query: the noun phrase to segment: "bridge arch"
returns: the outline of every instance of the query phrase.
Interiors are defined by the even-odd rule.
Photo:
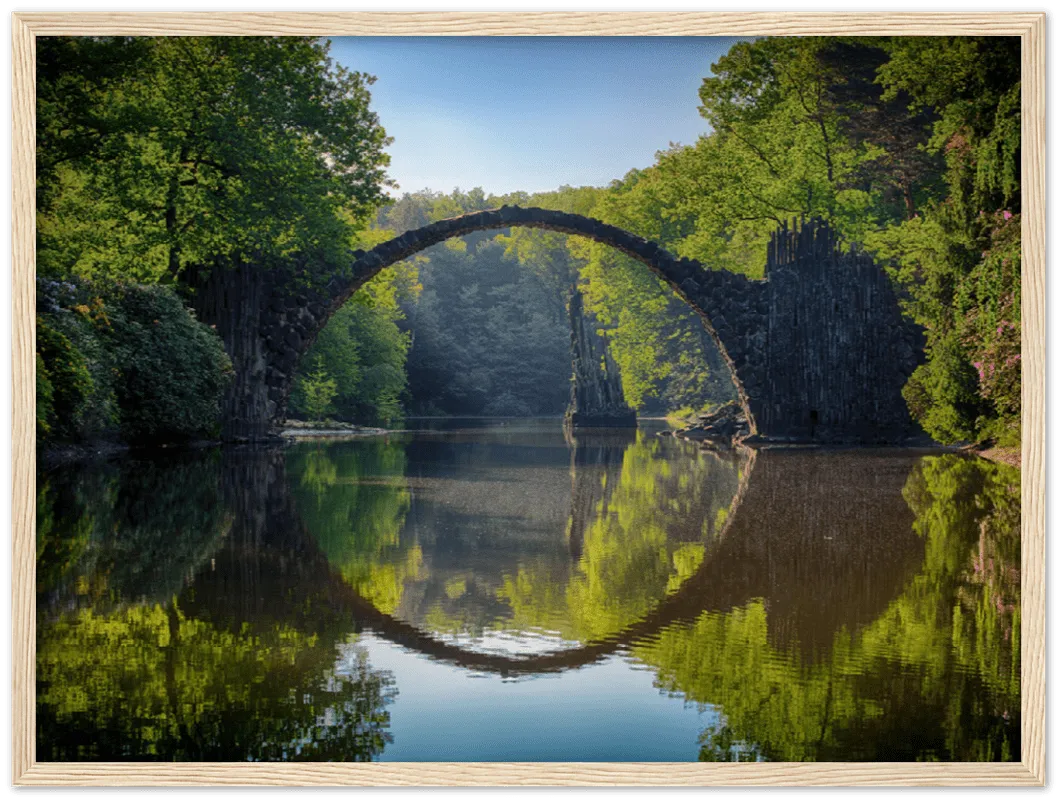
[[[325,293],[307,297],[295,305],[281,295],[272,299],[263,330],[271,358],[266,377],[269,388],[268,406],[273,424],[283,421],[297,363],[333,314],[363,285],[382,270],[447,239],[478,232],[515,227],[531,227],[584,237],[609,245],[640,262],[671,287],[697,313],[728,366],[752,431],[756,431],[745,381],[746,376],[754,387],[759,374],[751,369],[747,357],[762,340],[759,323],[763,315],[761,283],[730,272],[706,270],[698,261],[675,257],[655,243],[595,219],[576,214],[539,208],[507,207],[475,212],[440,221],[405,233],[366,252],[354,251],[355,260],[347,275],[330,281]]]
[[[334,312],[379,271],[444,240],[472,233],[514,227],[534,227],[588,238],[609,245],[647,266],[698,314],[729,368],[752,433],[769,440],[893,444],[924,439],[924,434],[912,421],[901,391],[923,357],[923,332],[904,318],[890,278],[865,253],[843,246],[827,224],[819,220],[776,231],[769,245],[765,279],[756,281],[730,271],[709,269],[695,260],[675,257],[656,243],[590,217],[553,210],[505,206],[439,221],[407,232],[368,251],[354,251],[352,264],[322,288],[298,291],[295,280],[274,278],[266,285],[254,285],[252,302],[238,283],[219,298],[225,308],[238,307],[238,314],[205,313],[226,320],[224,337],[234,362],[236,377],[225,404],[224,436],[234,440],[267,438],[270,430],[283,420],[298,361]]]

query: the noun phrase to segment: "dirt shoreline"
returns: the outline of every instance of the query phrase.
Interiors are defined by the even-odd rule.
[[[1017,448],[993,447],[989,447],[984,449],[970,448],[970,451],[981,457],[995,462],[1002,463],[1021,469],[1021,450]]]

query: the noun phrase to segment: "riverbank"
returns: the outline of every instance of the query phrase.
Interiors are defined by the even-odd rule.
[[[981,457],[995,462],[1002,463],[1021,469],[1021,451],[1019,448],[1007,447],[986,446],[976,446],[969,449]]]
[[[126,453],[131,449],[127,444],[107,441],[98,441],[84,444],[58,444],[45,446],[37,451],[37,470],[47,470],[67,464],[83,461],[102,460]]]
[[[134,454],[156,455],[162,452],[177,452],[202,449],[219,446],[224,443],[218,440],[199,440],[187,442],[134,447],[123,442],[110,440],[93,440],[88,442],[78,443],[51,444],[37,450],[37,471],[43,471],[79,462],[105,461],[112,458]]]
[[[286,420],[280,428],[280,435],[285,438],[292,439],[361,437],[366,436],[374,436],[395,432],[389,429],[359,425],[331,420],[316,421]]]
[[[103,461],[132,453],[157,454],[164,452],[176,452],[221,446],[227,443],[219,440],[205,440],[135,447],[120,441],[105,439],[97,439],[79,443],[49,444],[37,450],[37,470],[49,470],[69,464],[81,462]],[[348,438],[380,435],[395,432],[388,429],[332,421],[310,422],[288,419],[268,441],[274,445],[314,438]]]

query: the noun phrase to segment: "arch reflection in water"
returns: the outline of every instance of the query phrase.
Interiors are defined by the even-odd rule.
[[[731,610],[705,612],[691,626],[667,629],[659,639],[635,650],[637,657],[657,668],[661,687],[718,708],[721,717],[702,732],[700,758],[708,761],[764,757],[775,760],[1019,760],[1020,754],[1019,627],[1019,471],[956,455],[909,458],[882,453],[873,456],[852,452],[832,455],[765,454],[759,460],[738,518],[726,540],[723,560],[736,568],[715,580],[733,590]]]
[[[763,758],[776,759],[1018,759],[1018,474],[977,460],[894,451],[769,452],[727,459],[660,437],[563,439],[557,427],[506,425],[266,451],[233,449],[170,466],[108,468],[106,481],[72,470],[40,481],[41,548],[38,657],[38,749],[41,758],[282,759],[422,758],[627,759]],[[169,488],[213,513],[170,525]],[[132,541],[168,559],[166,569],[135,569]],[[494,683],[539,674],[553,680]]]
[[[675,469],[670,451],[683,446],[642,434],[585,434],[566,442],[556,429],[547,435],[534,431],[416,437],[410,441],[362,442],[294,450],[288,461],[292,493],[306,530],[351,588],[381,612],[437,638],[473,649],[512,652],[567,648],[615,636],[646,615],[693,573],[716,538],[718,520],[725,520],[739,487],[739,457],[721,458],[691,449]]]

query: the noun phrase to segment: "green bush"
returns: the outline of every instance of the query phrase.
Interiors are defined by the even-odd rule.
[[[94,387],[85,356],[73,343],[69,337],[59,330],[53,321],[43,316],[38,316],[36,322],[37,396],[38,400],[37,411],[38,435],[44,438],[79,439],[86,403]]]
[[[928,360],[916,369],[903,390],[910,412],[930,436],[941,443],[955,443],[961,441],[973,441],[976,436],[974,421],[982,412],[983,403],[978,394],[974,370],[968,360],[966,352],[955,332],[946,337],[937,337],[928,347]]]
[[[323,419],[333,408],[332,402],[337,393],[336,383],[334,379],[329,377],[318,359],[314,372],[298,379],[305,412],[311,420],[318,421]]]
[[[37,351],[36,356],[35,384],[36,392],[36,424],[38,440],[43,440],[49,437],[52,427],[52,423],[54,416],[54,388],[51,382],[47,368],[41,355]]]
[[[219,427],[220,401],[231,367],[218,335],[195,319],[172,290],[160,285],[40,282],[38,290],[37,347],[37,406],[38,442],[76,441],[103,436],[119,436],[129,443],[142,444],[182,441],[215,435]]]
[[[219,428],[220,402],[232,367],[219,338],[211,329],[197,321],[173,291],[163,286],[127,284],[111,286],[106,296],[107,317],[98,327],[114,366],[114,390],[119,410],[122,436],[129,442],[139,444],[186,440],[217,435]]]

